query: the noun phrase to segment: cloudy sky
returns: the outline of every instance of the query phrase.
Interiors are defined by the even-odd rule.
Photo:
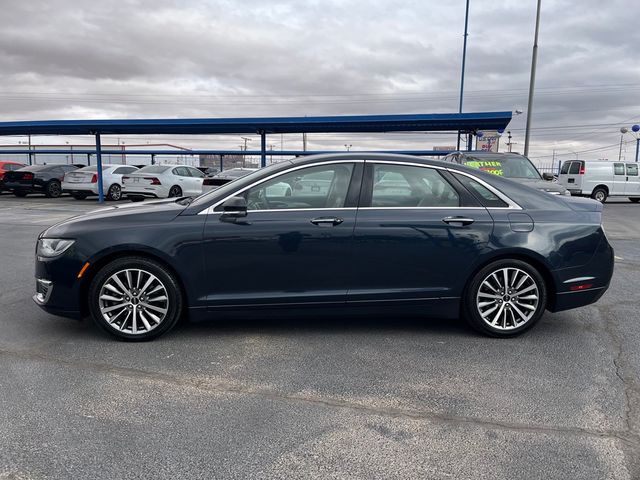
[[[105,0],[98,2],[63,0],[3,0],[0,39],[0,120],[260,116],[457,112],[464,19],[464,0],[319,0],[315,1],[239,0]],[[550,163],[554,149],[559,158],[618,158],[619,127],[640,123],[640,15],[636,0],[543,0],[531,154],[539,163]],[[526,110],[535,14],[535,0],[471,0],[464,111]],[[456,143],[452,135],[394,133],[381,135],[356,135],[316,134],[309,137],[309,149],[340,148],[349,143],[356,149],[428,148]],[[192,138],[163,136],[151,140],[204,148],[236,148],[241,138],[212,136]],[[510,126],[515,150],[521,150],[524,142],[524,114],[514,118]],[[633,159],[636,142],[627,134],[624,145],[626,158]],[[285,136],[283,148],[301,148],[300,136]],[[37,137],[33,142],[44,144],[66,140]],[[130,137],[126,143],[145,143],[150,138]],[[0,143],[16,143],[20,138],[3,138]],[[280,138],[268,140],[280,148]],[[81,144],[88,139],[65,139]]]

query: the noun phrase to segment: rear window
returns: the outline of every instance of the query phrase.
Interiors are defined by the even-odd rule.
[[[572,162],[564,162],[562,165],[560,173],[563,174],[567,174],[569,173],[569,169]]]
[[[476,156],[470,155],[462,157],[462,164],[491,174],[508,178],[525,178],[538,180],[542,177],[529,159],[521,155],[512,154],[504,155],[480,155]]]
[[[27,166],[19,169],[19,170],[24,171],[30,171],[34,172],[41,171],[48,171],[56,167],[56,165],[30,165],[32,166]]]
[[[163,165],[150,165],[142,168],[137,171],[136,173],[142,173],[159,174],[164,172],[170,168],[171,168],[171,166]]]
[[[572,161],[568,173],[571,174],[579,174],[580,170],[580,162],[574,161],[573,163]]]
[[[89,166],[77,169],[76,171],[81,172],[97,172],[97,167],[96,165],[93,165]],[[107,165],[104,165],[103,164],[102,169],[103,172],[111,166]]]

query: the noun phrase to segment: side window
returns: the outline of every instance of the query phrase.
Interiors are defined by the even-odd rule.
[[[562,165],[561,169],[560,174],[568,174],[569,172],[569,168],[572,162],[569,162],[565,161]]]
[[[200,178],[204,178],[204,173],[197,169],[196,168],[188,167],[189,172],[192,177]]]
[[[625,175],[625,167],[623,163],[614,163],[614,174],[617,175]]]
[[[580,162],[574,161],[573,163],[572,161],[568,173],[571,174],[579,174],[580,170]]]
[[[188,171],[185,167],[177,167],[173,169],[173,173],[176,175],[186,177],[190,176],[189,172]]]
[[[490,190],[475,180],[462,174],[453,173],[457,180],[459,180],[473,195],[484,207],[508,207],[508,204],[502,200]]]
[[[373,183],[371,203],[371,207],[456,207],[460,205],[459,195],[455,190],[440,174],[436,169],[425,167],[402,165],[380,164],[374,164],[373,173]]]
[[[309,167],[288,172],[252,187],[243,193],[249,210],[270,210],[315,208],[313,209],[334,208],[344,208],[354,164],[349,163],[341,163]]]
[[[130,173],[129,167],[119,167],[113,171],[113,174],[118,175],[120,175]]]
[[[626,164],[626,172],[627,176],[638,176],[638,165],[636,164]]]

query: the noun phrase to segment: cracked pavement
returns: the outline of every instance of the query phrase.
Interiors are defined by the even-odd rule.
[[[612,287],[596,305],[557,314],[547,313],[537,327],[517,339],[499,340],[476,335],[461,321],[425,320],[418,318],[316,318],[253,320],[221,320],[200,324],[184,324],[155,342],[129,345],[106,338],[93,325],[49,316],[32,303],[34,243],[37,233],[56,221],[95,207],[95,201],[47,200],[36,196],[18,200],[6,195],[0,196],[0,328],[0,479],[81,478],[344,478],[640,479],[640,333],[637,286],[640,282],[640,206],[621,201],[605,204],[605,227],[618,257]]]

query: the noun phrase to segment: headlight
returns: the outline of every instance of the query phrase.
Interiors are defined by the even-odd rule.
[[[49,258],[58,256],[65,252],[74,242],[74,240],[63,239],[47,238],[42,238],[38,240],[37,249],[37,255],[42,257]]]

